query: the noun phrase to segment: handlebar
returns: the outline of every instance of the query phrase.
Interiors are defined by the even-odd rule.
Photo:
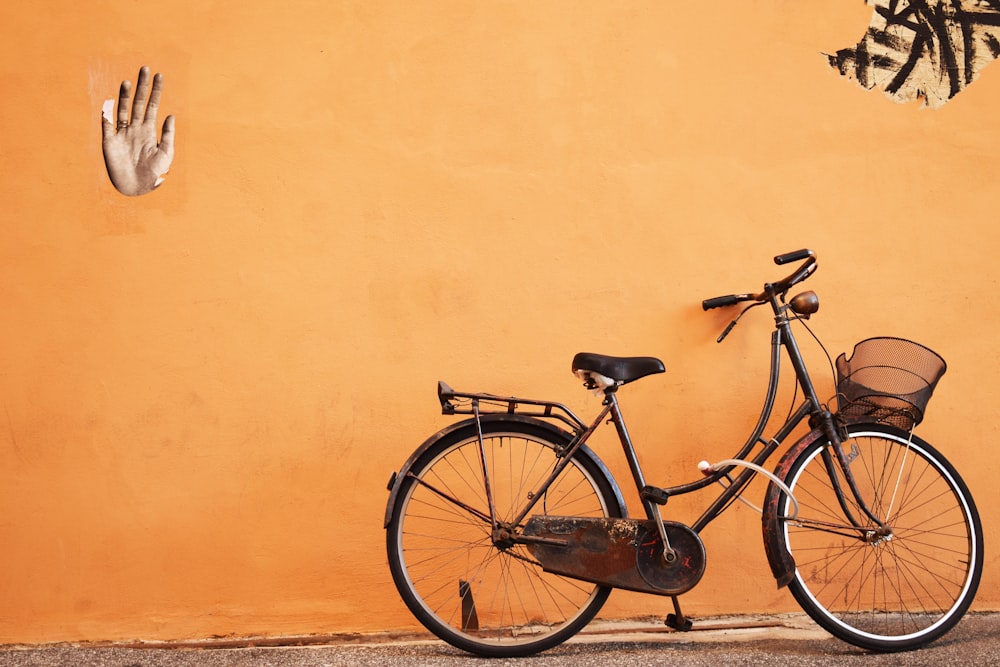
[[[780,265],[800,261],[804,261],[796,270],[782,280],[772,283],[766,284],[764,291],[758,294],[737,294],[721,296],[707,299],[702,302],[703,311],[749,301],[762,302],[768,299],[770,295],[783,294],[794,285],[806,279],[818,268],[815,253],[807,248],[774,256],[775,264]]]
[[[774,259],[775,264],[782,265],[792,262],[800,261],[806,259],[815,257],[815,254],[810,249],[802,249],[800,250],[776,256]]]
[[[741,302],[758,300],[756,295],[746,294],[740,295],[731,295],[716,297],[704,300],[702,304],[705,311],[716,308],[734,305]]]

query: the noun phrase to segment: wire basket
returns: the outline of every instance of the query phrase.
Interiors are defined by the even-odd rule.
[[[938,354],[919,344],[905,339],[889,337],[868,338],[856,344],[849,359],[843,353],[836,359],[837,388],[839,413],[846,416],[865,418],[910,430],[923,420],[924,412],[937,383],[946,370],[946,363]]]

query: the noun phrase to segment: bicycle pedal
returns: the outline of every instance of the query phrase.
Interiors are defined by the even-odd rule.
[[[667,503],[669,496],[666,490],[658,487],[647,485],[640,492],[640,496],[643,500],[647,500],[659,505],[664,505]]]

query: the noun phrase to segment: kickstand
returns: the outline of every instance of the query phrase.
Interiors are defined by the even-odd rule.
[[[692,630],[692,621],[683,614],[679,602],[678,596],[671,596],[674,608],[674,613],[668,614],[664,622],[665,625],[678,631],[686,632]]]

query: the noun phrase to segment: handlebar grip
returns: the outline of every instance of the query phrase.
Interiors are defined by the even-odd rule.
[[[745,295],[727,295],[708,299],[707,299],[702,302],[703,310],[707,310],[722,307],[733,305],[745,300]]]
[[[812,250],[806,249],[799,250],[779,255],[773,258],[776,265],[782,265],[810,258],[815,256]]]

